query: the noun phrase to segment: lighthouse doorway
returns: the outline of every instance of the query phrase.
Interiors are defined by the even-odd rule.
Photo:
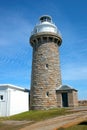
[[[64,107],[68,107],[68,93],[62,93],[62,106]]]

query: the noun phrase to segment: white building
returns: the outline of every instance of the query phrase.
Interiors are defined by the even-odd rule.
[[[0,86],[0,117],[5,116],[9,116],[23,112],[28,111],[29,109],[29,90],[16,86],[8,84],[3,84],[1,85]]]

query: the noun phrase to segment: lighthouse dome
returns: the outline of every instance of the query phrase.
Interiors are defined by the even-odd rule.
[[[47,15],[42,15],[44,16],[41,16],[39,20],[40,20],[39,24],[37,24],[34,28],[32,32],[32,35],[43,32],[49,32],[52,33],[50,32],[57,34],[61,37],[60,33],[56,26],[52,21],[52,20],[51,16]]]

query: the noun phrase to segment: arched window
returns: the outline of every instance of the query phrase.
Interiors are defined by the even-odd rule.
[[[45,67],[47,70],[49,66],[48,65],[47,63],[45,66]]]
[[[46,97],[49,97],[49,92],[46,92]]]

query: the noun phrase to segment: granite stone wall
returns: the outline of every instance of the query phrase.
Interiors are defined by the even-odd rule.
[[[62,107],[62,93],[56,92],[57,100],[57,107]]]
[[[78,99],[77,94],[78,96],[77,91],[71,91],[69,92],[68,93],[68,103],[69,107],[74,107],[78,106]]]
[[[74,107],[78,106],[78,92],[77,91],[73,91],[73,105]]]
[[[61,81],[60,65],[59,56],[59,46],[61,42],[59,37],[54,35],[48,34],[39,34],[41,35],[36,35],[31,37],[30,41],[33,48],[32,68],[31,84],[30,99],[30,109],[36,109],[34,110],[42,109],[46,109],[53,108],[59,106],[57,105],[56,92],[56,87],[60,86],[62,84]]]

